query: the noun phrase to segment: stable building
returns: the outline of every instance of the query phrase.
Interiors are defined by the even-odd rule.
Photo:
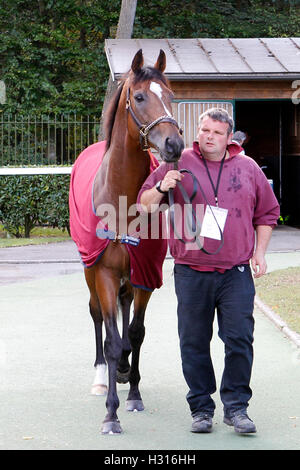
[[[111,73],[114,80],[118,80],[129,70],[133,56],[139,49],[143,50],[145,64],[153,65],[161,48],[166,54],[167,60],[166,75],[170,81],[175,97],[173,104],[174,115],[183,129],[185,145],[189,147],[196,138],[198,116],[209,107],[223,107],[233,116],[235,123],[235,130],[241,130],[248,135],[244,146],[246,154],[254,159],[273,183],[274,191],[281,205],[281,212],[283,216],[289,215],[291,224],[300,226],[300,38],[231,38],[221,39],[195,38],[190,39],[110,39],[105,41],[105,49]]]

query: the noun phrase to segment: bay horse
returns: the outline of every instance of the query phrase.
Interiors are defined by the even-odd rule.
[[[125,217],[126,228],[132,219],[127,213],[118,214],[119,196],[126,196],[128,208],[136,203],[138,193],[150,170],[150,153],[146,151],[150,147],[157,149],[165,162],[174,162],[179,159],[184,146],[178,125],[171,115],[171,102],[173,95],[168,81],[164,74],[166,63],[165,53],[161,50],[154,67],[144,66],[143,50],[139,50],[133,58],[130,71],[122,80],[106,114],[106,143],[101,142],[88,147],[77,159],[72,170],[70,192],[70,222],[71,234],[79,249],[84,254],[83,242],[96,236],[87,227],[86,221],[82,224],[83,230],[82,239],[75,226],[79,215],[79,206],[86,196],[86,205],[93,205],[94,214],[90,217],[98,217],[101,206],[109,204],[117,210],[116,232],[111,236],[112,231],[102,228],[98,234],[98,240],[103,237],[105,244],[95,258],[93,251],[93,262],[83,270],[90,294],[89,309],[95,326],[96,348],[96,375],[92,389],[92,394],[107,394],[106,404],[107,412],[101,428],[102,434],[117,434],[123,432],[117,414],[119,403],[116,382],[126,383],[128,380],[130,385],[126,407],[127,411],[142,411],[144,407],[139,390],[140,375],[139,370],[139,355],[145,332],[144,321],[146,308],[151,295],[152,289],[132,283],[132,270],[130,253],[138,248],[130,247],[130,236],[122,240],[117,229]],[[89,155],[92,155],[98,166],[93,177],[92,196],[85,189],[85,183],[81,174],[87,166]],[[118,307],[122,310],[122,338],[118,330],[117,319]],[[161,268],[166,252],[166,247],[164,243],[153,251],[160,250]],[[103,374],[108,363],[108,390]],[[102,336],[103,321],[106,334],[103,351]],[[133,318],[129,323],[130,308],[134,301]],[[151,272],[152,251],[148,256],[148,268]],[[150,248],[141,241],[140,252]],[[89,208],[83,206],[82,213],[85,217]],[[101,148],[104,155],[99,166]],[[128,358],[132,354],[130,366]],[[77,195],[81,188],[81,197]]]

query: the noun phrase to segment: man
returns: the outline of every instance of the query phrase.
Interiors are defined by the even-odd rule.
[[[235,131],[235,132],[232,137],[232,143],[234,143],[240,145],[242,148],[241,154],[245,155],[245,151],[243,148],[243,144],[247,138],[245,132],[239,131]]]
[[[241,131],[235,131],[232,137],[232,143],[236,143],[242,147],[247,137],[245,133]],[[245,152],[243,148],[242,149],[241,154],[245,154]]]
[[[253,358],[253,335],[254,325],[253,312],[255,292],[250,263],[256,278],[266,273],[265,253],[274,227],[279,216],[279,205],[265,176],[253,159],[240,155],[241,147],[231,143],[233,122],[225,110],[213,108],[199,117],[198,142],[193,142],[193,148],[184,150],[177,169],[189,169],[198,178],[203,191],[198,190],[192,205],[205,204],[206,208],[201,232],[204,237],[204,250],[193,249],[175,237],[170,237],[170,251],[175,260],[174,274],[176,295],[178,300],[178,323],[183,373],[189,388],[187,398],[193,419],[191,432],[211,432],[215,404],[211,396],[216,390],[216,382],[210,352],[214,315],[217,310],[220,337],[225,345],[225,364],[220,389],[220,393],[224,408],[224,423],[234,426],[235,432],[244,433],[256,432],[256,427],[247,414],[248,403],[251,396],[250,381]],[[187,174],[171,169],[171,165],[163,163],[145,182],[140,191],[138,201],[146,212],[150,212],[166,200],[166,193],[173,187],[175,203],[184,204],[177,184],[179,180],[189,195],[193,192],[192,178]],[[219,232],[221,226],[223,234],[223,247],[218,251],[221,243]]]

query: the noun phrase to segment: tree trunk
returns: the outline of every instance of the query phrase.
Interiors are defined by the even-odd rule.
[[[29,214],[26,214],[24,218],[24,234],[25,238],[30,238],[30,234],[33,227],[32,221],[31,218]]]
[[[122,0],[121,8],[119,18],[116,36],[116,39],[129,39],[132,35],[135,16],[137,0]],[[102,110],[99,132],[98,138],[100,142],[102,140],[105,138],[104,132],[104,128],[103,124],[105,112],[110,101],[117,88],[117,81],[113,81],[111,74],[109,78]]]

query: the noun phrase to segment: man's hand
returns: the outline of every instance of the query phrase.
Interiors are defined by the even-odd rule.
[[[267,269],[267,264],[265,258],[264,253],[260,251],[256,251],[251,259],[251,266],[254,274],[254,278],[258,278],[263,276],[266,273]]]
[[[156,190],[155,185],[152,189],[146,190],[142,193],[140,201],[141,205],[141,209],[145,212],[154,212],[157,208],[164,195]],[[179,181],[184,177],[179,171],[175,170],[169,170],[166,174],[162,180],[160,186],[160,190],[167,192],[171,188],[175,188],[177,181]]]
[[[175,170],[171,170],[167,172],[161,183],[160,187],[162,191],[166,191],[167,192],[168,190],[176,187],[177,181],[182,181],[180,180],[184,177],[183,176],[179,171]]]
[[[268,244],[270,240],[272,232],[272,226],[258,225],[256,228],[256,248],[252,258],[251,259],[251,266],[254,273],[254,278],[258,278],[264,275],[267,270],[267,266],[265,258],[265,254],[267,249]]]

